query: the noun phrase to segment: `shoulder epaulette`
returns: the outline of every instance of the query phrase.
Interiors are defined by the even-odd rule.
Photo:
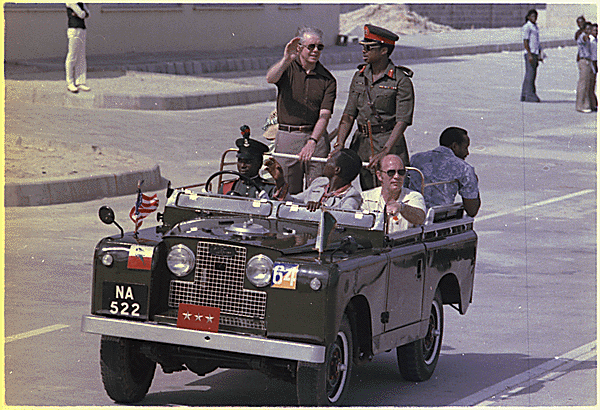
[[[411,78],[413,75],[414,74],[412,70],[406,67],[402,66],[397,66],[395,67],[401,70],[407,77]]]

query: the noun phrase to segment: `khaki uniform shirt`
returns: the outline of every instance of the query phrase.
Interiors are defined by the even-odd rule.
[[[382,123],[404,121],[408,126],[412,124],[414,105],[414,91],[411,79],[412,71],[404,67],[396,67],[390,59],[384,76],[373,83],[371,65],[361,65],[358,72],[353,77],[349,90],[349,96],[344,113],[357,120],[358,124],[365,125],[369,119],[372,125],[378,125]],[[368,89],[374,108],[379,117],[375,116],[369,105],[369,99],[366,93]]]

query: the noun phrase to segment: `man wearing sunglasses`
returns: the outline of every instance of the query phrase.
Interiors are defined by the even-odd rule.
[[[418,192],[403,187],[406,173],[406,170],[400,157],[392,154],[388,154],[379,162],[376,174],[377,178],[380,182],[382,186],[366,191],[362,192],[363,200],[362,209],[368,212],[381,212],[385,209],[388,215],[388,228],[387,232],[391,233],[404,230],[423,223],[425,218],[426,212],[425,202],[423,196]]]
[[[366,64],[360,65],[351,82],[347,104],[340,121],[337,141],[334,145],[334,149],[342,149],[356,119],[359,130],[354,134],[350,148],[357,151],[362,160],[369,162],[369,169],[364,168],[361,172],[360,181],[362,189],[366,190],[379,185],[374,173],[375,166],[385,155],[392,154],[399,155],[404,163],[408,163],[409,159],[404,133],[407,127],[412,124],[414,105],[414,90],[410,78],[413,74],[410,69],[394,65],[390,58],[399,36],[383,28],[367,24],[364,28],[364,39],[360,42],[363,46],[363,58]]]
[[[278,90],[277,100],[278,130],[275,140],[274,152],[298,155],[299,159],[280,159],[284,174],[289,185],[290,195],[303,191],[305,175],[308,185],[323,173],[323,164],[309,161],[312,156],[327,157],[330,149],[326,131],[334,106],[337,89],[336,81],[332,74],[318,61],[324,46],[322,40],[323,34],[320,30],[303,26],[298,30],[298,35],[286,45],[283,58],[269,69],[266,75],[267,82],[276,85]]]
[[[411,166],[419,169],[423,174],[425,184],[448,181],[451,183],[427,186],[424,191],[426,205],[430,207],[438,205],[453,204],[457,193],[461,195],[466,213],[472,217],[476,216],[481,204],[478,186],[478,178],[472,165],[468,164],[465,160],[469,153],[470,140],[466,130],[458,127],[449,127],[441,133],[439,140],[440,146],[430,151],[415,153],[411,160]],[[421,190],[419,178],[410,178],[410,188],[417,190]]]

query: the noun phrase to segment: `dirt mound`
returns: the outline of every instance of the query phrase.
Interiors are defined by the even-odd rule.
[[[340,15],[340,34],[348,35],[350,38],[357,37],[362,38],[364,24],[371,24],[383,27],[399,35],[410,35],[426,33],[435,33],[455,30],[453,28],[430,21],[427,17],[423,17],[414,12],[410,11],[406,5],[399,4],[395,5],[383,4],[370,5],[354,11]]]

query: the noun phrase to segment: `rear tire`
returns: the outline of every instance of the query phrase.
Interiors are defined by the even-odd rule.
[[[329,406],[338,405],[346,395],[350,379],[353,361],[353,343],[351,327],[348,318],[344,315],[338,332],[335,341],[327,347],[325,361],[321,364],[298,362],[296,380],[298,403],[304,406]]]
[[[143,400],[149,389],[155,372],[156,363],[140,352],[140,341],[116,337],[102,336],[101,340],[100,359],[102,380],[106,391],[109,397],[118,403],[136,403]]]
[[[399,369],[404,379],[417,382],[428,380],[432,375],[435,369],[441,349],[443,332],[443,308],[441,292],[437,288],[430,310],[428,330],[425,338],[415,341],[403,346],[397,347],[397,357]]]

